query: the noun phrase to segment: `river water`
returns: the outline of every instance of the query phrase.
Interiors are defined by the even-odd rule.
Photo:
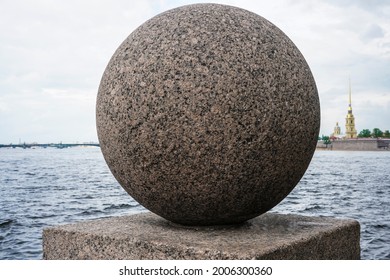
[[[47,148],[27,149],[0,149],[0,259],[42,259],[42,231],[45,227],[84,220],[138,213],[146,210],[131,198],[118,184],[111,174],[103,158],[99,148],[87,148],[80,147],[64,149]],[[288,197],[272,210],[273,212],[357,219],[361,225],[361,259],[390,259],[390,152],[366,152],[316,151],[310,166],[301,181]]]

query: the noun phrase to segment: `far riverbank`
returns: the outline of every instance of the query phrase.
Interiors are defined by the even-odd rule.
[[[370,138],[358,138],[354,139],[342,139],[334,140],[329,144],[324,144],[324,141],[317,141],[317,150],[326,150],[349,151],[390,151],[390,139]]]

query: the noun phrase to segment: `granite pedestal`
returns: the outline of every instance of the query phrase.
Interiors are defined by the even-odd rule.
[[[152,213],[142,213],[133,215],[103,219],[53,227],[45,229],[43,233],[43,259],[149,259],[157,259],[161,260],[170,259],[207,259],[211,260],[274,259],[284,260],[297,259],[301,260],[312,259],[360,259],[360,226],[358,222],[353,220],[324,217],[313,217],[267,213],[239,225],[196,227],[191,227],[174,224]]]

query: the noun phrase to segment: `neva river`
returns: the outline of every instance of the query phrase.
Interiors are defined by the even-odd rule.
[[[105,163],[99,148],[78,148],[64,149],[44,148],[34,149],[0,149],[0,259],[42,259],[42,229],[49,226],[105,217],[123,215],[145,211],[116,182]],[[390,259],[390,152],[361,152],[317,151],[304,177],[290,195],[280,204],[274,208],[273,212],[357,219],[361,225],[361,259]]]

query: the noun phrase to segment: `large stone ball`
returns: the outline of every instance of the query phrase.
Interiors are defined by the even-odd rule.
[[[276,205],[291,192],[306,171],[315,150],[320,124],[320,110],[317,89],[309,67],[301,53],[288,37],[274,25],[260,16],[245,10],[229,6],[213,4],[198,4],[181,7],[159,14],[137,28],[119,47],[111,59],[102,77],[97,99],[97,129],[102,152],[110,169],[123,188],[142,205],[151,211],[173,222],[189,225],[207,225],[239,223],[264,213]]]

